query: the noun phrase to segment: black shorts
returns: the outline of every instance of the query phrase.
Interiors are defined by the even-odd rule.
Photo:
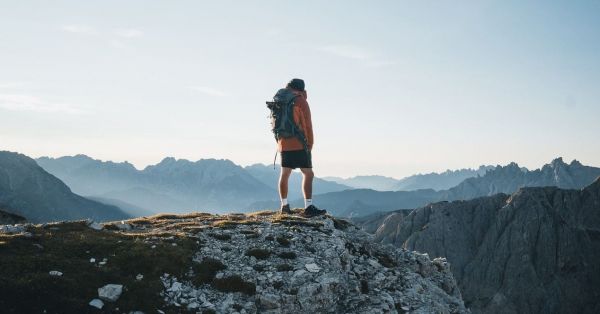
[[[312,160],[310,151],[302,150],[295,150],[293,151],[285,151],[281,152],[281,166],[283,167],[295,169],[298,168],[312,168]]]

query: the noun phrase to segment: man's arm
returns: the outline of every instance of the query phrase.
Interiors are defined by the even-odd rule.
[[[306,106],[304,111],[305,113],[305,135],[307,139],[307,142],[309,150],[313,150],[312,149],[314,143],[314,139],[312,123],[311,114],[310,108],[307,102],[305,101]]]

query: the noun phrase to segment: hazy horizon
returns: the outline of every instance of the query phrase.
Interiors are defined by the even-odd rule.
[[[56,159],[62,157],[74,157],[78,155],[84,155],[95,160],[98,160],[102,162],[129,163],[138,171],[144,170],[146,167],[158,164],[163,160],[167,158],[174,158],[178,160],[182,159],[193,162],[203,159],[215,159],[228,160],[239,166],[244,167],[260,164],[271,168],[274,164],[262,163],[240,164],[234,160],[223,158],[201,158],[193,159],[181,158],[174,156],[165,156],[156,162],[142,165],[137,165],[127,160],[119,160],[101,159],[85,154],[73,154],[75,155],[52,156],[45,155],[39,156],[28,156],[35,159],[47,157]],[[402,177],[396,177],[384,174],[372,173],[360,174],[356,174],[348,177],[331,175],[318,175],[319,178],[330,177],[338,177],[344,179],[360,176],[383,176],[392,178],[398,180],[415,175],[421,175],[433,173],[442,173],[448,171],[466,170],[467,169],[476,170],[481,166],[505,166],[509,163],[503,164],[483,164],[476,166],[447,169],[436,171],[429,171],[413,173]],[[527,166],[517,162],[520,167],[526,167],[529,171],[539,169],[553,160],[557,158],[562,158],[564,162],[568,164],[575,160],[580,161],[584,166],[600,167],[600,165],[589,164],[576,158],[572,159],[565,158],[560,156],[557,156],[539,165]]]
[[[354,1],[309,1],[213,2],[196,1],[166,2],[128,1],[77,2],[69,1],[19,1],[0,3],[0,150],[16,151],[33,157],[84,154],[100,160],[128,161],[139,169],[170,156],[191,160],[203,158],[228,159],[243,166],[257,163],[272,164],[275,148],[264,102],[292,77],[305,78],[315,129],[314,163],[316,175],[346,177],[375,174],[399,178],[417,174],[514,162],[533,170],[561,155],[568,162],[574,158],[587,165],[600,166],[600,147],[598,143],[600,107],[600,1],[522,3],[515,1],[458,3],[451,1],[421,2],[382,1],[377,4]]]

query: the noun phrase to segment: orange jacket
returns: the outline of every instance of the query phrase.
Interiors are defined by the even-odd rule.
[[[300,97],[296,98],[293,110],[293,117],[296,124],[304,133],[307,140],[308,149],[311,150],[314,142],[310,108],[308,104],[306,91],[292,91]],[[304,147],[301,141],[295,137],[290,138],[280,138],[278,141],[278,151],[280,152],[284,151],[303,150]]]

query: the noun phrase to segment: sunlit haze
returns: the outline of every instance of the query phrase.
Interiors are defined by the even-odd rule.
[[[265,102],[292,77],[305,79],[315,132],[313,162],[317,176],[348,176],[374,174],[401,177],[417,173],[514,162],[535,169],[559,156],[600,167],[600,1],[495,1],[131,1],[1,1],[0,6],[0,149],[20,152],[32,157],[83,154],[103,160],[128,161],[140,169],[169,156],[194,160],[205,158],[229,159],[240,165],[274,162],[275,143],[269,127]]]

